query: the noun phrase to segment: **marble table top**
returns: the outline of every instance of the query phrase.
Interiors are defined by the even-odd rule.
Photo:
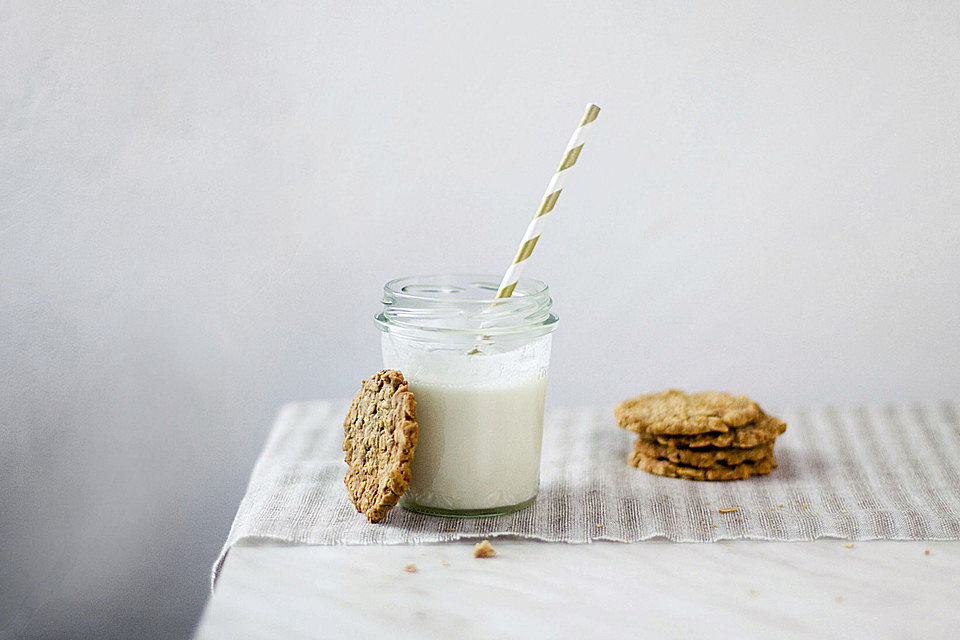
[[[494,540],[497,558],[473,559],[471,543],[382,546],[321,546],[241,545],[232,549],[195,635],[198,640],[261,638],[502,638],[623,637],[731,638],[760,637],[867,638],[952,637],[960,626],[960,542],[846,541],[782,542],[737,541],[695,544],[653,541],[635,544],[597,543],[580,545]],[[409,563],[417,566],[414,574],[404,569]]]

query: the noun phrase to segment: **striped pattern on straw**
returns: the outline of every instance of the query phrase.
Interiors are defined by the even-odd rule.
[[[599,107],[591,103],[587,105],[583,118],[567,144],[561,163],[550,181],[534,217],[527,229],[514,259],[504,276],[498,289],[496,298],[507,298],[511,296],[517,284],[525,262],[532,254],[541,234],[548,214],[552,211],[556,204],[570,170],[576,163],[583,146],[587,133],[600,111]]]

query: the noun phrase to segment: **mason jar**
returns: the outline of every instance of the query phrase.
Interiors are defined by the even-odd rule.
[[[401,371],[416,399],[419,434],[411,471],[411,482],[400,503],[407,510],[440,516],[477,517],[510,513],[532,504],[538,492],[545,388],[551,345],[551,334],[558,322],[546,284],[522,277],[510,298],[495,299],[499,277],[486,275],[435,275],[399,278],[385,284],[382,311],[375,317],[381,336],[383,367]]]

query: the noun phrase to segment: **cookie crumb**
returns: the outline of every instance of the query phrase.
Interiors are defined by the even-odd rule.
[[[840,512],[845,513],[847,513],[847,511],[848,510],[844,509]]]
[[[404,567],[404,571],[408,572],[409,573],[415,573],[419,570],[415,564],[408,564]]]
[[[473,553],[474,558],[490,558],[496,556],[496,552],[488,540],[483,540],[483,541],[475,545]]]
[[[446,528],[445,531],[450,532],[454,532],[457,530],[454,528]]]
[[[770,510],[771,511],[775,511],[775,507],[771,507]]]
[[[748,589],[748,594],[752,596],[758,595],[757,594],[757,590],[755,589]]]
[[[733,513],[739,511],[739,507],[725,507],[723,508],[719,508],[718,511],[720,514]]]
[[[450,564],[448,561],[444,560],[440,560],[439,563],[442,566],[450,566]]]
[[[778,506],[779,508],[783,508],[784,506],[783,504],[779,504]]]
[[[710,501],[705,501],[707,502],[704,504],[709,505],[711,504]]]
[[[925,549],[924,554],[924,555],[929,556],[931,552],[930,551],[929,549]]]
[[[596,524],[596,527],[601,528],[605,527],[604,526],[603,524],[598,524],[600,523]]]
[[[808,509],[809,507],[809,505],[807,504],[803,504],[802,507],[804,509]]]
[[[842,546],[847,549],[851,549],[854,548],[854,544],[852,543],[846,543],[842,545]]]

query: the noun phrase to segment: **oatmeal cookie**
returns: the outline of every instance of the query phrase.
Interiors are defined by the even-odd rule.
[[[697,449],[681,448],[642,437],[638,437],[630,454],[629,463],[636,467],[640,456],[663,459],[673,463],[696,467],[709,467],[719,464],[731,466],[747,462],[755,462],[767,458],[773,454],[773,442],[750,448],[726,448],[706,447]]]
[[[371,378],[363,381],[353,400],[345,420],[343,448],[348,469],[344,481],[351,499],[358,511],[364,513],[370,522],[376,522],[384,518],[389,510],[396,504],[409,485],[411,473],[410,469],[418,437],[418,425],[416,421],[416,403],[413,393],[408,391],[406,381],[398,370],[382,370]]]
[[[636,464],[640,469],[656,475],[694,480],[713,481],[738,480],[753,476],[769,474],[777,466],[777,462],[772,452],[768,457],[754,462],[745,462],[735,465],[716,464],[709,467],[696,467],[674,463],[668,460],[647,456],[640,454],[636,460]]]
[[[724,432],[711,432],[693,435],[656,435],[652,438],[659,443],[677,448],[702,448],[706,447],[725,448],[751,448],[774,442],[777,437],[785,432],[787,425],[780,419],[766,415],[754,423],[731,429]]]
[[[713,391],[688,394],[677,390],[669,390],[662,392],[642,395],[619,403],[615,410],[618,426],[642,435],[693,435],[712,432],[725,432],[754,422],[764,415],[757,404],[745,396]]]

